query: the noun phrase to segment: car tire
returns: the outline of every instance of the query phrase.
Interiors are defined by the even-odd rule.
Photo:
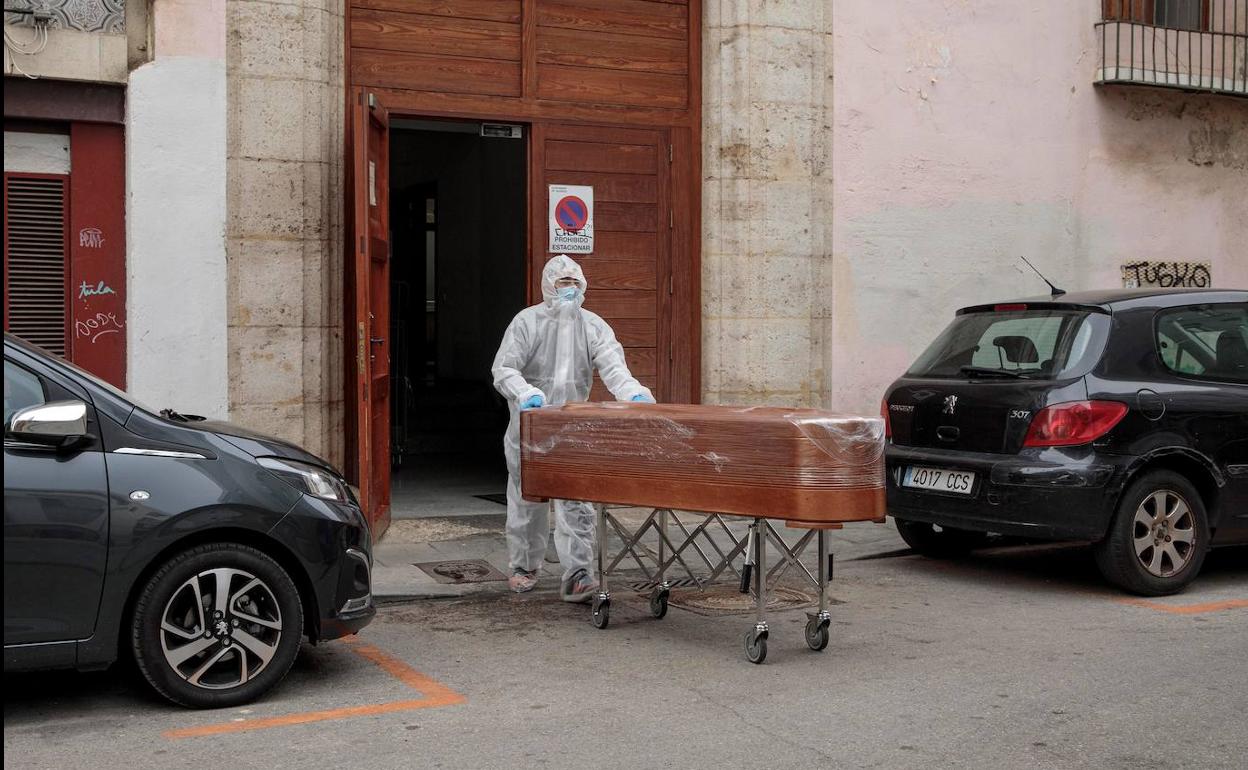
[[[960,557],[986,544],[988,537],[987,533],[944,527],[938,530],[934,525],[928,523],[894,518],[896,527],[903,540],[916,552],[926,557],[943,559]]]
[[[1184,589],[1199,573],[1208,549],[1210,535],[1204,503],[1197,490],[1187,478],[1173,471],[1155,470],[1146,473],[1131,483],[1121,497],[1106,537],[1093,547],[1098,567],[1108,581],[1129,592],[1147,596],[1158,596],[1176,593]]]
[[[298,589],[286,571],[273,559],[255,548],[235,543],[214,543],[191,548],[166,561],[144,585],[135,604],[131,628],[131,653],[140,671],[153,688],[170,701],[192,708],[223,708],[247,703],[266,693],[286,675],[297,656],[303,633],[303,613]]]

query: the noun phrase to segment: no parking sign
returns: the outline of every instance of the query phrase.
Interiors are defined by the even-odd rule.
[[[550,230],[549,249],[550,253],[588,254],[593,252],[593,186],[549,185],[549,224]]]

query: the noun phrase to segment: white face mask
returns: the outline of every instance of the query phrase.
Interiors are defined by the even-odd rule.
[[[581,297],[581,290],[579,286],[562,287],[557,289],[557,296],[560,301],[569,303],[574,302]]]

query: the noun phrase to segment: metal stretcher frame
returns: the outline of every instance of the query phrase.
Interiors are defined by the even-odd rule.
[[[754,593],[756,612],[754,625],[745,635],[746,658],[757,665],[766,659],[769,628],[766,618],[767,596],[792,568],[818,590],[818,611],[809,613],[804,635],[808,648],[819,652],[828,645],[830,624],[826,588],[833,576],[833,559],[828,549],[827,530],[841,525],[811,528],[790,544],[768,519],[713,513],[678,513],[670,509],[653,509],[640,526],[630,531],[626,522],[611,513],[605,504],[592,503],[596,513],[597,561],[600,585],[591,605],[591,621],[598,629],[606,629],[610,619],[610,577],[625,559],[631,558],[647,580],[631,587],[643,592],[650,589],[649,608],[654,618],[663,618],[667,613],[671,586],[669,571],[678,566],[700,589],[729,571],[740,579],[741,593]],[[743,538],[736,536],[725,522],[725,518],[749,519],[748,534]],[[816,541],[814,574],[801,560],[812,539]],[[623,546],[613,556],[608,549],[608,526],[619,538]],[[779,551],[782,559],[769,569],[767,560],[769,540]],[[731,545],[725,550],[709,533],[717,526]],[[643,536],[652,531],[657,535],[657,553],[643,544]],[[703,565],[707,571],[700,575],[689,562]],[[671,538],[673,521],[678,532],[678,539]],[[743,565],[738,569],[734,560],[741,556]],[[700,518],[695,527],[688,526]]]

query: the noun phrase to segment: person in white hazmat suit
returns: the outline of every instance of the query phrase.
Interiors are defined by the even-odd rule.
[[[520,311],[506,329],[492,368],[494,386],[510,403],[510,423],[503,442],[508,473],[506,533],[511,571],[509,586],[516,593],[532,590],[547,546],[547,504],[526,501],[521,497],[519,411],[588,400],[595,368],[616,400],[655,403],[650,390],[639,383],[629,372],[622,348],[609,324],[596,314],[582,308],[587,284],[580,266],[566,255],[557,255],[544,266],[541,283],[543,302]],[[589,601],[598,586],[591,567],[596,523],[591,505],[582,502],[555,500],[555,544],[563,571],[560,596],[566,601]]]

